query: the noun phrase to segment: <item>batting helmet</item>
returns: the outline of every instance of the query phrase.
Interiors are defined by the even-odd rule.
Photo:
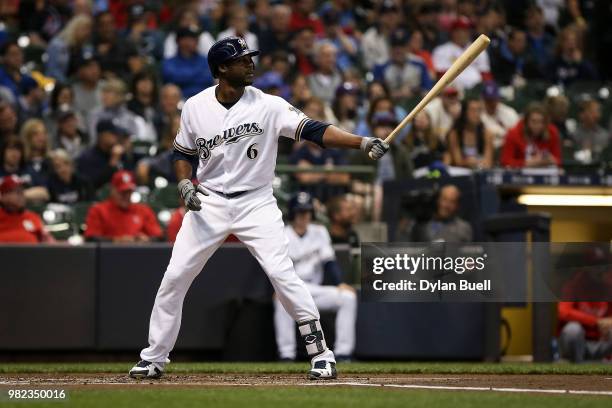
[[[293,220],[297,212],[308,211],[313,212],[314,216],[314,208],[312,196],[306,192],[300,192],[291,197],[288,203],[288,208],[289,212],[288,216],[289,220]]]
[[[218,75],[218,66],[222,64],[236,59],[243,56],[254,56],[259,55],[259,51],[249,49],[244,39],[239,37],[226,37],[216,42],[210,49],[208,53],[208,62],[211,73],[215,79]]]

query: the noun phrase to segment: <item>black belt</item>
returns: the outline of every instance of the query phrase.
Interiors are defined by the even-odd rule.
[[[238,197],[248,192],[248,190],[244,191],[240,191],[232,193],[227,193],[219,192],[214,190],[210,190],[217,194],[223,197],[230,199]]]

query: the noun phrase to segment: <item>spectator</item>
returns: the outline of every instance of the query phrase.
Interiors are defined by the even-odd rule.
[[[164,139],[163,135],[167,134],[168,128],[172,127],[175,118],[180,115],[180,111],[182,107],[182,96],[180,88],[172,84],[167,84],[161,87],[159,105],[159,121],[156,125],[156,133],[161,137],[160,142],[160,147],[164,149],[172,144],[175,133],[172,137],[172,141],[169,142]]]
[[[484,110],[481,119],[485,127],[493,136],[494,149],[500,149],[503,144],[505,136],[510,129],[516,125],[519,119],[518,113],[511,107],[501,102],[500,98],[499,89],[496,83],[491,81],[484,84],[481,94],[484,104]]]
[[[507,41],[501,42],[498,49],[489,53],[491,60],[491,69],[494,77],[497,82],[503,85],[511,85],[519,88],[526,85],[526,78],[543,78],[544,74],[540,72],[536,62],[532,62],[529,55],[526,54],[527,44],[527,37],[524,31],[517,29],[513,29],[509,32]]]
[[[86,53],[81,56],[78,64],[76,81],[72,85],[72,89],[74,96],[74,106],[78,116],[83,122],[79,124],[82,131],[89,131],[88,125],[91,121],[90,117],[90,113],[101,105],[101,89],[102,85],[100,81],[101,77],[101,73],[100,66],[98,62],[91,53]],[[88,135],[92,141],[95,137],[94,133]]]
[[[130,60],[138,55],[136,46],[133,42],[126,38],[121,38],[118,32],[115,18],[111,12],[106,11],[97,15],[95,21],[96,32],[94,38],[95,54],[105,78],[126,78],[130,73]]]
[[[315,36],[314,31],[310,28],[306,27],[301,29],[295,34],[291,45],[295,59],[295,65],[300,73],[303,75],[309,75],[315,72],[316,68],[315,61]]]
[[[561,94],[558,95],[550,96],[545,99],[545,107],[551,123],[557,128],[561,140],[564,144],[568,140],[571,146],[572,142],[571,137],[575,131],[576,125],[574,120],[568,118],[569,113],[570,103],[567,97]]]
[[[453,87],[447,87],[442,92],[441,96],[434,99],[425,108],[431,119],[433,132],[439,137],[442,142],[446,143],[446,137],[456,119],[461,115],[461,103],[459,97],[459,93],[457,89]]]
[[[424,39],[424,49],[425,49],[431,52],[437,46],[444,42],[446,33],[444,29],[442,31],[439,23],[441,10],[439,3],[435,1],[423,1],[417,9],[415,15],[415,25],[416,29],[423,33]]]
[[[333,43],[337,51],[337,67],[343,72],[351,68],[356,61],[359,51],[359,45],[355,38],[345,33],[340,23],[340,16],[339,12],[332,8],[328,8],[323,14],[322,19],[325,29],[325,38]]]
[[[162,76],[165,83],[173,83],[180,87],[183,95],[186,99],[192,96],[213,84],[213,79],[209,69],[206,57],[198,53],[197,46],[198,32],[188,28],[184,28],[177,31],[177,38],[178,52],[175,57],[164,59],[162,66]]]
[[[78,126],[78,120],[74,111],[67,106],[56,113],[57,119],[56,127],[55,144],[56,147],[63,149],[69,154],[72,159],[76,159],[82,152],[88,144],[88,139],[86,133],[81,131]]]
[[[32,42],[39,45],[43,45],[55,36],[56,36],[69,19],[72,13],[70,7],[66,2],[56,1],[46,1],[42,2],[32,1],[19,1],[18,11],[19,31],[28,33]]]
[[[492,167],[494,154],[493,137],[492,133],[485,127],[481,119],[484,110],[482,100],[469,98],[463,101],[460,115],[449,132],[447,138],[448,149],[450,157],[450,162],[451,166],[465,167],[473,169],[488,169]]]
[[[16,103],[18,102],[23,89],[27,87],[33,80],[31,76],[22,72],[24,63],[23,53],[17,42],[8,41],[0,49],[1,64],[0,67],[0,86],[6,87],[11,91],[13,100],[9,102]]]
[[[96,141],[96,145],[84,151],[77,159],[77,165],[78,173],[91,182],[96,189],[100,188],[110,180],[113,174],[122,167],[129,166],[131,163],[126,154],[125,141],[129,136],[127,131],[115,125],[112,121],[105,120],[98,123],[96,129],[97,134]]]
[[[594,99],[588,99],[580,103],[578,117],[579,119],[577,129],[573,135],[574,149],[575,153],[574,158],[586,164],[599,160],[601,153],[610,143],[610,133],[603,128],[600,124],[601,116],[601,107],[598,101]]]
[[[249,30],[257,36],[260,46],[263,44],[259,40],[261,36],[262,32],[266,31],[271,26],[271,21],[274,17],[272,14],[272,7],[269,0],[255,0],[247,4],[251,13],[249,20]],[[289,20],[290,13],[287,19],[287,25]]]
[[[384,0],[379,6],[377,12],[378,17],[373,25],[364,32],[361,42],[361,49],[363,65],[371,71],[376,65],[381,65],[388,61],[390,57],[389,39],[394,31],[395,32],[400,23],[401,15],[395,0]]]
[[[197,32],[199,32],[197,50],[200,55],[207,55],[209,50],[215,42],[213,36],[208,32],[204,30],[201,30],[199,19],[197,14],[191,7],[184,7],[178,14],[175,25],[171,31],[166,36],[164,43],[164,49],[163,56],[166,60],[175,57],[178,51],[177,42],[177,31],[184,28],[191,29]]]
[[[225,30],[219,33],[217,40],[231,36],[243,38],[250,49],[258,50],[258,41],[257,36],[248,30],[248,18],[249,16],[246,8],[241,6],[235,6],[232,11],[229,20],[229,27]]]
[[[336,66],[337,49],[331,42],[325,41],[316,44],[315,51],[315,55],[316,71],[312,73],[308,76],[308,85],[314,96],[320,99],[330,106],[335,96],[335,90],[339,87],[342,82],[342,77]]]
[[[268,94],[274,95],[282,97],[284,96],[282,92],[287,90],[287,85],[284,84],[282,76],[278,73],[274,71],[267,71],[266,73],[259,77],[254,81],[253,86],[259,89]]]
[[[173,243],[175,242],[180,228],[182,224],[182,221],[186,213],[186,208],[182,205],[173,211],[167,227],[166,236],[167,241]]]
[[[448,164],[449,158],[447,158],[446,149],[445,145],[441,142],[439,137],[434,133],[430,117],[427,111],[423,110],[418,114],[415,117],[407,137],[402,140],[409,153],[413,169],[429,167],[438,163],[443,163]]]
[[[84,48],[90,44],[92,29],[92,22],[91,17],[82,14],[73,17],[58,35],[53,38],[49,44],[47,51],[48,59],[46,62],[46,75],[50,76],[61,82],[66,82],[72,73],[76,71],[76,64],[79,55],[84,52]]]
[[[436,77],[436,74],[431,53],[427,50],[423,48],[424,44],[424,37],[422,32],[418,30],[414,30],[410,35],[410,38],[408,42],[408,52],[421,58],[427,69],[430,79]]]
[[[376,80],[383,81],[391,92],[392,98],[397,101],[401,101],[414,96],[417,96],[432,87],[432,82],[427,68],[423,60],[419,57],[409,53],[407,45],[409,40],[408,34],[403,30],[399,29],[393,33],[390,40],[391,52],[390,60],[382,65],[377,65],[374,69],[373,73]]]
[[[0,101],[0,145],[10,137],[17,133],[18,129],[18,118],[17,113],[14,107],[10,103]]]
[[[100,121],[111,120],[118,126],[128,132],[131,141],[136,141],[145,140],[152,141],[156,141],[156,135],[148,133],[145,124],[144,119],[140,119],[126,107],[127,90],[125,83],[118,79],[112,79],[105,81],[101,89],[101,97],[102,105],[90,113],[89,134],[95,134],[97,125]]]
[[[110,241],[118,243],[148,242],[162,238],[162,232],[155,215],[151,208],[144,204],[132,203],[131,197],[136,187],[133,174],[127,171],[117,171],[112,177],[110,195],[108,199],[92,206],[87,214],[85,236],[88,241]]]
[[[612,355],[612,302],[558,302],[557,311],[559,322],[562,327],[559,339],[561,355],[576,363],[581,363],[587,360],[601,360]]]
[[[30,119],[24,123],[21,129],[20,137],[25,143],[25,152],[27,171],[31,177],[31,186],[46,186],[51,169],[49,158],[50,143],[48,134],[43,121],[39,119]]]
[[[146,157],[142,159],[137,163],[136,170],[137,179],[141,184],[148,185],[152,185],[156,177],[162,177],[171,182],[177,182],[174,170],[173,161],[173,153],[172,144],[180,126],[180,115],[175,115],[171,126],[167,128],[162,136],[162,142],[160,146],[159,153],[153,157]],[[195,173],[196,168],[192,169]]]
[[[322,36],[324,32],[324,27],[318,17],[314,12],[316,5],[314,0],[292,0],[292,12],[290,26],[291,31],[298,31],[304,28],[309,28],[318,36]]]
[[[551,81],[556,84],[567,86],[577,81],[586,81],[598,79],[595,69],[590,62],[584,59],[583,48],[577,31],[571,27],[567,27],[558,34],[555,56],[547,70]]]
[[[52,166],[53,170],[48,180],[47,187],[50,197],[50,202],[72,205],[78,202],[94,200],[93,187],[91,183],[75,173],[74,163],[73,159],[68,152],[62,149],[55,149],[51,154]]]
[[[471,21],[465,17],[462,16],[455,19],[451,28],[451,41],[443,44],[435,48],[433,52],[433,60],[434,66],[439,76],[443,75],[450,67],[455,60],[461,55],[470,44],[471,32],[473,25]],[[458,89],[470,89],[479,83],[491,79],[489,60],[487,53],[481,53],[457,78],[453,83]]]
[[[428,221],[415,224],[412,234],[415,241],[422,242],[438,242],[467,243],[473,240],[472,226],[458,215],[461,195],[460,190],[454,185],[450,184],[442,187],[439,191],[436,203],[436,209],[432,219]]]
[[[74,104],[74,95],[70,86],[64,83],[56,82],[50,96],[48,105],[43,115],[45,125],[55,144],[57,141],[57,121],[60,113],[73,108]]]
[[[271,9],[270,20],[270,24],[269,28],[263,31],[258,37],[258,42],[260,45],[260,57],[262,66],[269,66],[271,62],[271,55],[277,51],[283,51],[287,53],[291,52],[290,44],[291,34],[289,27],[291,16],[291,8],[285,4],[275,4]]]
[[[25,78],[22,82],[20,91],[21,93],[18,100],[19,114],[19,122],[22,123],[29,119],[38,118],[42,118],[45,106],[46,98],[45,92],[39,85],[37,81],[32,78]]]
[[[336,96],[333,103],[332,109],[338,126],[352,133],[354,132],[356,125],[359,103],[359,89],[353,84],[349,82],[344,82],[336,91]]]
[[[35,213],[25,209],[26,200],[23,188],[23,183],[20,178],[14,175],[9,175],[0,178],[0,242],[5,243],[30,243],[53,242],[53,238],[45,231],[41,217]]]
[[[368,112],[365,119],[358,124],[355,131],[358,135],[366,137],[373,135],[371,125],[373,116],[378,113],[382,112],[386,112],[398,117],[406,117],[406,112],[403,108],[396,106],[391,98],[385,94],[385,96],[377,97],[371,101]]]
[[[15,175],[19,177],[23,183],[29,186],[32,182],[31,176],[27,171],[25,146],[22,140],[14,135],[7,138],[0,146],[0,178],[9,175]]]
[[[528,52],[537,63],[542,73],[550,63],[553,57],[554,41],[554,37],[545,30],[545,20],[543,11],[541,7],[534,4],[533,6],[529,7],[526,13],[525,23],[527,32]]]
[[[135,119],[138,125],[139,136],[150,142],[157,142],[162,136],[156,133],[160,126],[161,118],[158,109],[158,92],[157,83],[153,75],[147,72],[142,72],[133,77],[131,87],[131,97],[127,104],[127,109],[137,117]]]
[[[163,35],[160,31],[150,25],[151,16],[155,16],[145,5],[137,3],[128,6],[128,27],[123,37],[133,44],[138,55],[145,55],[159,62],[163,57],[163,44],[164,40]]]
[[[308,85],[307,80],[305,76],[301,74],[297,74],[293,79],[291,86],[291,94],[290,101],[293,106],[303,107],[312,97],[312,93]]]
[[[561,165],[561,153],[560,142],[558,132],[554,125],[550,124],[547,113],[543,106],[538,103],[532,103],[527,107],[522,120],[507,133],[501,153],[501,164],[504,166],[517,168],[526,167],[534,167],[557,166]]]
[[[353,204],[346,195],[340,195],[330,199],[327,205],[327,210],[330,223],[329,226],[329,231],[332,244],[349,244],[353,248],[359,248],[360,244],[360,240],[358,234],[354,231],[353,227],[355,215],[355,209]]]

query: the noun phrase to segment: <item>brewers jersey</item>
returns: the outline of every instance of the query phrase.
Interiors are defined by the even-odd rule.
[[[332,247],[330,237],[327,229],[323,226],[309,223],[306,232],[303,236],[299,236],[291,226],[285,226],[285,232],[289,242],[289,255],[293,262],[296,273],[305,283],[320,285],[323,281],[323,266],[327,262],[335,259],[335,253]]]

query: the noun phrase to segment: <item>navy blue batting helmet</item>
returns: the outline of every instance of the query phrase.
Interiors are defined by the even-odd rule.
[[[249,49],[244,39],[240,37],[232,37],[234,36],[224,38],[216,42],[210,49],[208,53],[208,62],[211,73],[216,78],[218,74],[218,66],[224,63],[234,60],[243,56],[254,56],[259,55],[259,51]]]
[[[289,220],[292,220],[297,212],[309,211],[314,212],[314,208],[312,196],[306,192],[300,192],[291,197],[288,203],[288,208],[289,212],[288,216]]]

